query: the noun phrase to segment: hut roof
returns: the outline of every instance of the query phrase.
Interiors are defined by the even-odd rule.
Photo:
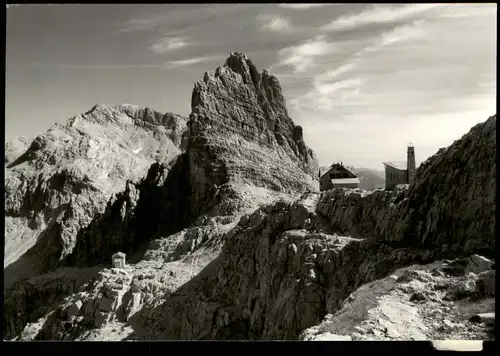
[[[393,161],[391,162],[383,162],[384,165],[389,166],[395,169],[400,170],[407,170],[407,162],[399,161]]]

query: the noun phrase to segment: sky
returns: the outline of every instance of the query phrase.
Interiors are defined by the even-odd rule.
[[[82,113],[99,103],[111,105],[127,103],[189,116],[192,86],[206,72],[222,65],[231,52],[244,52],[259,69],[267,69],[280,80],[289,113],[295,124],[303,126],[305,143],[315,151],[322,167],[340,161],[349,166],[383,169],[382,161],[405,161],[408,142],[414,143],[417,165],[469,131],[471,127],[496,113],[496,3],[468,4],[277,4],[35,4],[7,6],[6,55],[6,140],[22,135],[32,138],[48,129],[52,124]]]

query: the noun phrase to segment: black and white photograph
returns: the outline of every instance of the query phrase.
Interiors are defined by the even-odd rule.
[[[183,3],[6,4],[5,143],[4,184],[4,341],[298,341],[302,344],[349,345],[361,341],[424,341],[437,350],[481,351],[486,342],[495,341],[495,292],[497,3],[193,3]]]

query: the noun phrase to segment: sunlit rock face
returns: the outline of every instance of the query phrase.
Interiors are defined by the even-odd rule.
[[[24,275],[32,275],[51,268],[73,251],[77,233],[89,224],[96,215],[103,212],[109,199],[116,193],[125,190],[126,182],[142,179],[153,162],[167,162],[182,152],[186,145],[186,119],[176,114],[165,114],[131,105],[108,106],[97,105],[87,113],[71,118],[64,123],[55,125],[29,143],[24,139],[14,141],[6,145],[5,188],[6,217],[5,240],[4,281],[10,282]]]

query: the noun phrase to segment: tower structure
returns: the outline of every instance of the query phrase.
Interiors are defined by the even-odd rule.
[[[409,143],[407,147],[407,168],[408,180],[408,184],[413,184],[414,182],[416,172],[415,153],[414,147],[413,143]]]

